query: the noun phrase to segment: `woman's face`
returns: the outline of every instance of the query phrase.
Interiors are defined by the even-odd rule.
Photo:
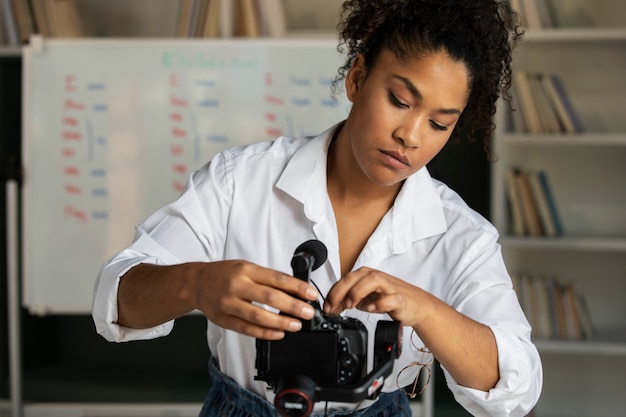
[[[452,60],[444,51],[401,62],[391,51],[383,50],[372,68],[366,68],[363,55],[358,55],[346,78],[346,93],[353,105],[347,120],[337,139],[348,141],[354,158],[343,162],[354,163],[355,175],[362,174],[373,183],[384,186],[397,184],[426,165],[445,145],[467,103],[469,95],[469,81],[467,69],[463,63]]]

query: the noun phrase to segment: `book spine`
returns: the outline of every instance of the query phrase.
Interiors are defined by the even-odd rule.
[[[530,236],[536,237],[540,237],[544,235],[544,233],[534,199],[532,193],[527,173],[521,169],[517,173],[516,177],[521,197],[525,223],[529,229],[527,231]]]
[[[527,172],[528,177],[533,197],[545,235],[549,237],[553,237],[557,236],[556,227],[552,217],[552,213],[548,204],[544,189],[539,178],[538,173],[534,172]]]
[[[557,209],[556,201],[549,183],[547,174],[543,171],[539,171],[537,175],[540,183],[542,187],[545,198],[552,220],[554,224],[555,234],[558,236],[562,236],[564,232],[563,227],[558,208]]]

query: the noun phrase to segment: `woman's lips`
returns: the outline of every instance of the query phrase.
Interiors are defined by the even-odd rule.
[[[407,157],[403,155],[398,152],[393,151],[381,150],[380,152],[382,153],[384,161],[389,165],[395,168],[401,169],[402,168],[410,167],[410,163]]]

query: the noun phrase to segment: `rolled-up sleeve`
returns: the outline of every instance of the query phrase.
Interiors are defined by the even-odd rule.
[[[104,265],[98,275],[94,291],[92,310],[92,315],[97,332],[107,340],[113,342],[123,342],[127,341],[151,339],[169,334],[173,327],[173,320],[152,328],[140,329],[133,329],[117,324],[118,317],[117,296],[120,279],[129,269],[141,263],[159,264],[157,257],[136,256],[131,250],[124,250],[117,255]]]
[[[537,402],[542,388],[542,368],[538,353],[534,345],[530,341],[530,329],[518,323],[509,323],[501,325],[495,325],[489,326],[494,334],[498,349],[498,361],[500,378],[496,386],[487,392],[469,388],[459,385],[445,369],[447,383],[457,401],[465,408],[475,416],[509,417],[524,416],[528,414]]]
[[[489,327],[494,334],[498,352],[499,380],[494,388],[488,391],[482,391],[465,387],[458,384],[450,374],[444,369],[448,386],[459,403],[475,416],[495,417],[524,416],[530,412],[539,398],[543,383],[541,360],[537,350],[531,339],[531,327],[522,310],[503,261],[495,230],[491,227],[486,227],[484,232],[465,248],[459,267],[460,274],[455,283],[452,293],[451,303],[457,310]]]

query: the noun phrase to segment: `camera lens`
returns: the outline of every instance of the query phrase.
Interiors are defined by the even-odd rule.
[[[307,377],[302,375],[287,377],[280,380],[277,387],[277,394],[273,403],[282,417],[306,417],[312,412],[314,401],[315,389],[315,385],[314,381]]]

